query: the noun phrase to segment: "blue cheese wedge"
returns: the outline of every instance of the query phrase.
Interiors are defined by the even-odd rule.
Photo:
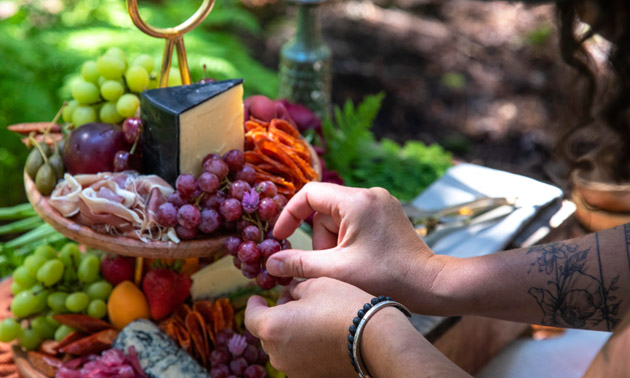
[[[184,377],[211,378],[207,370],[200,365],[187,353],[182,349],[152,322],[144,319],[139,319],[128,324],[119,334],[112,347],[121,350],[127,354],[130,346],[134,347],[139,359],[140,365],[144,372],[151,378],[179,378]]]
[[[187,173],[199,176],[202,172],[202,158],[210,153],[223,154],[232,149],[244,150],[243,107],[243,88],[241,79],[235,79],[210,83],[188,85],[147,90],[141,93],[141,117],[143,121],[142,144],[143,170],[145,174],[156,174],[173,185],[178,175]]]

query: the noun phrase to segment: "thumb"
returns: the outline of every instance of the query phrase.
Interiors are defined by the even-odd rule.
[[[312,278],[325,276],[335,278],[336,273],[340,264],[340,257],[339,252],[335,249],[329,249],[327,250],[308,251],[294,250],[284,250],[276,253],[269,257],[266,264],[266,268],[270,274],[279,277],[289,277]]]
[[[263,297],[256,295],[249,297],[244,317],[245,326],[254,336],[259,337],[259,331],[260,325],[263,320],[265,310],[269,309],[268,305],[266,301]]]

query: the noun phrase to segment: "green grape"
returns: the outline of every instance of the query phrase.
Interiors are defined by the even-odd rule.
[[[134,59],[132,65],[139,66],[143,67],[146,71],[148,73],[154,72],[153,71],[155,67],[155,62],[153,57],[149,55],[146,54],[142,54],[140,55]]]
[[[89,302],[89,297],[86,293],[82,292],[74,292],[67,297],[65,303],[66,307],[69,311],[77,313],[77,312],[81,312],[88,306]]]
[[[125,77],[129,89],[133,92],[139,93],[147,88],[149,83],[149,75],[147,71],[143,67],[139,66],[133,66],[126,70]]]
[[[74,331],[75,330],[70,327],[65,325],[60,325],[55,332],[54,336],[54,340],[58,342],[60,342],[68,335]]]
[[[5,318],[0,324],[0,341],[6,343],[11,341],[17,338],[20,334],[21,328],[18,322],[13,318]]]
[[[107,308],[106,304],[103,300],[99,299],[94,299],[89,303],[87,311],[87,314],[96,318],[103,318],[107,313]]]
[[[64,121],[64,122],[71,123],[72,121],[72,115],[74,111],[78,105],[78,101],[74,100],[70,100],[64,108],[62,112],[62,117]]]
[[[32,292],[26,290],[17,294],[12,300],[10,308],[12,313],[18,318],[23,318],[35,313],[38,304],[38,300]]]
[[[99,74],[96,61],[90,60],[85,62],[84,62],[81,68],[81,74],[84,80],[89,82],[96,83],[98,82]]]
[[[126,62],[118,57],[114,55],[105,55],[98,58],[97,62],[97,66],[99,74],[103,77],[107,79],[113,79],[113,80],[122,78],[124,72],[126,68]]]
[[[63,274],[64,266],[60,259],[55,259],[45,262],[37,272],[37,279],[41,282],[46,286],[51,286],[58,282],[62,278]]]
[[[99,276],[100,266],[100,261],[96,255],[87,253],[85,254],[80,263],[78,268],[77,275],[79,280],[85,283],[89,283],[93,282],[97,280]]]
[[[43,257],[48,260],[52,259],[57,257],[57,253],[54,248],[49,245],[41,245],[36,248],[33,253],[35,255]]]
[[[43,340],[49,339],[53,339],[55,330],[55,328],[50,325],[46,320],[45,316],[40,315],[34,318],[31,322],[31,327]]]
[[[92,104],[100,101],[100,96],[99,91],[96,85],[92,83],[84,81],[80,81],[75,83],[72,87],[72,95],[74,99],[78,101],[79,104],[83,105]]]
[[[66,268],[68,269],[64,269],[63,278],[63,280],[64,284],[69,285],[74,285],[76,282],[78,278],[77,277],[76,269],[74,268]]]
[[[36,285],[30,289],[34,296],[36,300],[35,305],[35,309],[33,313],[37,313],[42,312],[46,309],[47,305],[47,299],[50,294],[50,290],[44,290],[40,285]]]
[[[63,262],[64,266],[69,268],[72,267],[76,268],[79,264],[81,259],[81,253],[76,243],[66,243],[61,249],[59,253],[59,259]]]
[[[125,94],[118,99],[116,106],[117,106],[118,113],[124,117],[132,117],[134,116],[139,105],[139,100],[137,96],[133,94]]]
[[[115,101],[123,95],[125,91],[123,84],[121,82],[114,80],[106,80],[101,84],[100,91],[103,98],[108,101]]]
[[[77,127],[85,124],[97,121],[97,114],[93,107],[85,105],[79,105],[74,111],[72,115],[72,123]]]
[[[17,282],[13,281],[11,284],[10,289],[11,293],[14,295],[15,295],[24,290]]]
[[[58,292],[54,292],[49,295],[47,299],[47,304],[49,308],[58,313],[64,313],[68,311],[65,305],[65,302],[68,296],[68,294],[64,292]]]
[[[100,110],[99,115],[101,121],[112,124],[117,124],[121,122],[124,118],[119,114],[115,102],[106,102]]]
[[[47,322],[52,328],[56,330],[60,325],[60,323],[54,319],[54,312],[50,312],[45,318]]]
[[[14,270],[13,274],[13,278],[15,282],[25,289],[30,288],[37,282],[35,277],[30,275],[28,271],[25,266],[20,266]]]
[[[104,280],[100,280],[89,285],[85,290],[85,291],[91,299],[99,299],[106,300],[109,296],[111,292],[113,287],[108,281]]]
[[[41,338],[39,334],[34,330],[30,328],[27,328],[22,330],[21,334],[18,337],[19,342],[22,347],[28,350],[32,350],[37,348],[41,342]]]
[[[106,51],[104,55],[112,56],[116,57],[121,60],[126,62],[127,58],[126,59],[126,55],[120,48],[116,47],[111,47]]]
[[[155,76],[151,75],[150,78],[149,84],[147,88],[148,89],[153,89],[158,88],[158,80],[157,76]]]
[[[168,79],[167,86],[171,87],[172,86],[177,86],[182,85],[181,76],[179,69],[175,67],[171,67],[169,71],[169,75]]]
[[[27,256],[24,261],[23,265],[31,276],[35,277],[37,276],[37,272],[41,267],[45,262],[46,264],[47,259],[41,256],[32,254],[34,255]]]

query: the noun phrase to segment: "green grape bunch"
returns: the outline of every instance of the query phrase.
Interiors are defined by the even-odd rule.
[[[155,66],[154,58],[146,54],[139,55],[129,63],[126,55],[121,49],[113,47],[97,59],[84,62],[81,68],[81,79],[72,85],[71,91],[73,98],[63,110],[62,116],[64,121],[73,124],[78,127],[84,124],[99,121],[114,124],[120,124],[125,118],[134,116],[139,106],[138,94],[144,90],[157,87],[157,76],[154,72]]]
[[[100,255],[96,252],[81,252],[76,243],[67,243],[58,251],[48,245],[39,246],[30,256],[25,258],[23,264],[15,269],[10,290],[14,296],[10,306],[11,311],[15,318],[8,318],[0,322],[0,342],[8,342],[17,339],[22,347],[28,350],[36,349],[44,340],[54,340],[59,341],[72,332],[72,328],[59,324],[54,318],[55,314],[78,313],[86,314],[96,318],[104,318],[107,314],[107,301],[113,288],[111,284],[100,276]]]

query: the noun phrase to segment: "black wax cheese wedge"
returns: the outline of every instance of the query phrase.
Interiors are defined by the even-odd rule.
[[[141,93],[141,116],[144,128],[142,135],[143,173],[157,175],[174,185],[178,174],[191,173],[197,177],[202,173],[202,158],[210,153],[223,154],[232,149],[243,150],[244,144],[243,117],[243,79],[235,79],[210,83],[188,85],[147,90]]]

